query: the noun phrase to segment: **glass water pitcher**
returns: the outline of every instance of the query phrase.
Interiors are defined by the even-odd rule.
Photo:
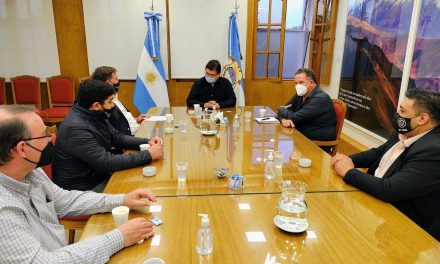
[[[202,114],[201,127],[201,132],[205,134],[211,134],[216,133],[216,128],[215,115],[213,111],[211,110],[205,109]]]
[[[281,181],[279,184],[282,194],[278,202],[278,216],[285,222],[289,223],[293,225],[304,225],[307,221],[307,214],[308,208],[304,198],[307,188],[307,184],[303,182],[299,181]]]

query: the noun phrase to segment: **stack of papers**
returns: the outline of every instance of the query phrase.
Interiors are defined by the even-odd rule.
[[[279,120],[274,117],[265,117],[261,118],[255,118],[256,121],[261,124],[278,124],[280,123]]]
[[[166,116],[152,116],[148,118],[143,119],[145,120],[144,121],[150,122],[165,121],[166,121]]]

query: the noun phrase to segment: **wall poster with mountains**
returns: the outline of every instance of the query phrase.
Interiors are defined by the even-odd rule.
[[[347,25],[343,60],[339,96],[347,105],[347,119],[386,139],[392,131],[391,118],[397,108],[407,45],[413,7],[413,0],[350,0],[349,4]],[[416,88],[440,92],[440,53],[436,47],[440,47],[440,0],[423,0],[409,81],[408,89]]]

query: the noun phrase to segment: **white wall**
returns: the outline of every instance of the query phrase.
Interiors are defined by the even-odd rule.
[[[229,17],[234,8],[235,1],[203,0],[170,0],[170,44],[172,65],[171,66],[171,77],[176,79],[181,78],[200,78],[204,73],[204,69],[207,62],[212,59],[218,59],[222,65],[230,62],[227,55]],[[241,49],[243,57],[242,66],[242,72],[245,73],[245,62],[244,57],[246,53],[246,48],[247,0],[238,0],[239,9],[238,10],[237,23],[239,30]]]
[[[60,74],[54,19],[51,0],[18,0],[12,1],[0,0],[0,76],[8,79],[20,75],[33,75],[39,77],[44,82],[45,78]]]
[[[92,73],[94,69],[100,66],[111,66],[117,68],[119,79],[135,79],[137,74],[137,69],[143,46],[147,30],[146,21],[144,17],[144,11],[150,11],[151,1],[139,0],[83,0],[84,19],[86,36],[89,69]],[[168,76],[167,32],[166,17],[166,1],[154,1],[154,12],[163,14],[160,26],[160,47],[162,60],[166,76]]]

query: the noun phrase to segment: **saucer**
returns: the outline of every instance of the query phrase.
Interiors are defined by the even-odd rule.
[[[143,170],[143,175],[146,177],[151,177],[155,175],[156,173],[156,168],[152,166],[146,166],[148,167],[144,167]]]
[[[200,132],[204,135],[213,135],[217,134],[217,130],[211,130],[209,131],[202,131]]]
[[[294,233],[300,233],[306,231],[308,227],[308,222],[306,221],[303,223],[290,223],[285,221],[282,216],[277,215],[274,219],[274,224],[281,229],[287,232]]]
[[[151,258],[147,260],[142,264],[163,264],[166,262],[162,259],[158,258]]]

